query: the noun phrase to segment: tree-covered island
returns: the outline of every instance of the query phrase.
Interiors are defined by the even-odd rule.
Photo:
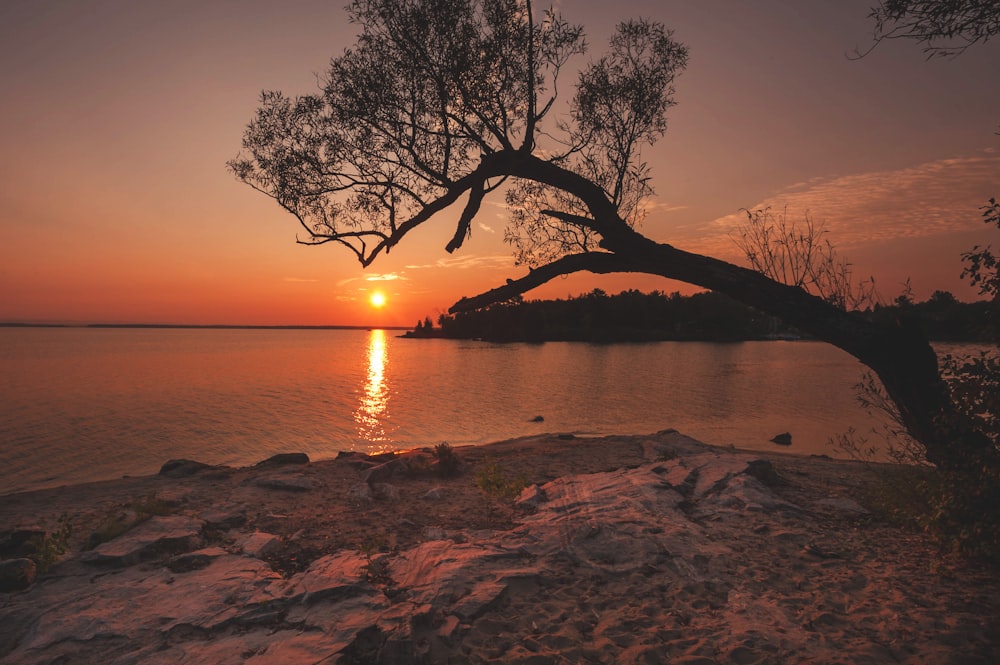
[[[774,317],[715,292],[703,292],[685,296],[678,293],[625,291],[613,296],[597,289],[581,296],[552,300],[513,299],[483,309],[440,315],[436,322],[427,316],[403,337],[427,338],[478,339],[496,342],[585,341],[592,342],[702,341],[721,342],[811,338],[806,334]],[[954,342],[994,342],[1000,339],[996,304],[985,301],[967,303],[958,301],[950,292],[936,290],[928,300],[919,303],[906,296],[899,296],[892,304],[876,306],[866,314],[877,321],[905,320],[919,326],[930,340]]]

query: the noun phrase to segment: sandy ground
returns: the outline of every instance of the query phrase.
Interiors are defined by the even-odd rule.
[[[518,552],[545,534],[540,518],[551,522],[567,513],[551,506],[575,491],[584,491],[577,503],[614,504],[614,494],[647,481],[640,478],[677,476],[685,467],[676,460],[706,455],[727,465],[734,459],[768,460],[775,470],[714,509],[690,510],[681,499],[672,504],[679,512],[635,507],[585,516],[593,532],[614,533],[623,547],[595,563],[581,558],[585,545],[563,548],[576,556],[563,559],[537,552],[530,574],[521,575],[472,617],[448,628],[451,615],[434,618],[434,631],[446,637],[399,662],[636,663],[991,663],[1000,662],[1000,580],[995,572],[940,555],[921,534],[906,532],[858,508],[870,486],[879,482],[878,469],[851,462],[781,453],[743,453],[704,446],[669,432],[657,435],[569,439],[546,435],[457,450],[463,472],[448,478],[417,469],[431,458],[416,453],[410,471],[387,478],[400,496],[367,500],[356,491],[376,461],[351,456],[295,467],[308,490],[278,491],[263,482],[285,468],[210,469],[187,477],[132,478],[0,497],[0,533],[27,525],[53,530],[60,515],[68,515],[74,531],[65,560],[35,584],[42,588],[81,555],[85,539],[113,514],[126,514],[138,499],[154,495],[169,504],[173,513],[197,517],[220,511],[242,516],[239,533],[265,532],[279,537],[262,559],[281,579],[294,580],[323,557],[365,550],[387,557],[389,576],[419,575],[401,564],[433,543],[517,542]],[[535,511],[503,506],[488,512],[474,472],[488,461],[546,490],[549,502]],[[0,624],[0,663],[47,662],[42,657],[25,661],[24,643],[40,629],[26,619],[16,628]],[[286,657],[285,662],[392,662],[391,656],[355,645],[337,654]],[[0,595],[0,615],[39,605],[30,591]],[[206,532],[200,545],[233,549],[234,532]],[[61,650],[62,662],[96,662],[83,645],[78,652]],[[398,591],[382,580],[372,580],[390,608]],[[643,554],[637,533],[659,537],[656,552]],[[246,652],[246,662],[267,662],[267,644]],[[578,522],[567,542],[582,542]],[[434,489],[441,499],[423,500]],[[148,570],[164,561],[144,561]]]

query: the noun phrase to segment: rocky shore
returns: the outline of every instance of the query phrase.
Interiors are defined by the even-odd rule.
[[[878,482],[878,471],[857,463],[779,453],[753,453],[707,446],[671,430],[647,436],[584,438],[541,436],[454,450],[462,465],[454,475],[441,474],[431,450],[386,457],[347,455],[318,463],[290,453],[241,470],[172,460],[160,474],[0,497],[0,552],[9,590],[0,594],[0,664],[97,663],[313,664],[324,663],[682,663],[688,665],[779,663],[995,663],[1000,659],[1000,582],[995,573],[939,556],[924,538],[883,523],[862,506],[865,489]],[[528,484],[515,502],[490,503],[481,490],[484,469]],[[27,556],[52,564],[40,572]]]

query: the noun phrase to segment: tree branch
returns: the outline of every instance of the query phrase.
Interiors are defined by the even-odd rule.
[[[586,271],[599,274],[634,271],[636,267],[629,261],[614,254],[603,252],[589,252],[568,255],[533,270],[520,279],[510,280],[504,285],[478,295],[461,299],[449,308],[450,313],[475,310],[516,297],[557,277],[580,271]]]
[[[485,180],[480,180],[473,185],[470,191],[470,197],[463,211],[456,229],[454,236],[445,248],[448,253],[452,253],[460,247],[468,235],[471,222],[480,209],[481,203],[485,195]]]

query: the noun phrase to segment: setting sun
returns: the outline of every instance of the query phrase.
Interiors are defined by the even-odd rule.
[[[369,301],[372,307],[379,309],[386,305],[387,300],[385,294],[379,291],[377,291],[370,294]]]

